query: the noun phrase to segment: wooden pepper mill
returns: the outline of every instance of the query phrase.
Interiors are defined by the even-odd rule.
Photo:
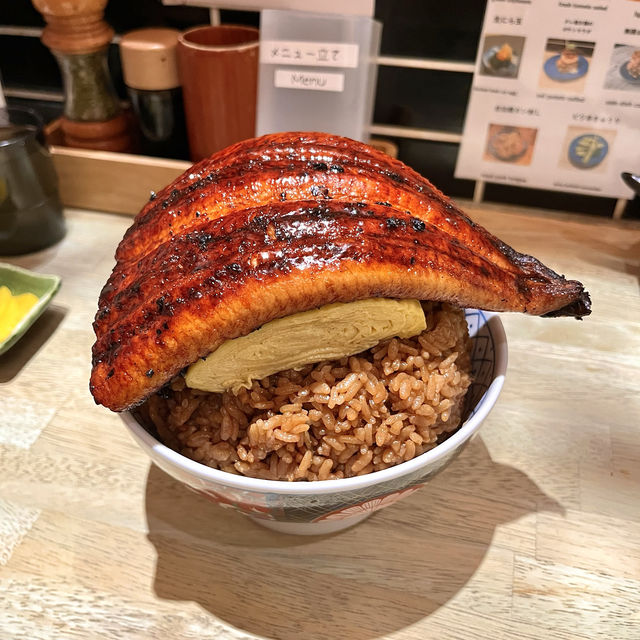
[[[62,73],[65,92],[64,115],[62,119],[62,129],[66,146],[113,151],[129,151],[132,145],[129,120],[121,107],[108,70],[107,61],[107,49],[114,33],[112,29],[103,19],[103,12],[108,0],[32,0],[35,7],[43,16],[47,23],[42,36],[42,42],[50,49],[57,60]]]

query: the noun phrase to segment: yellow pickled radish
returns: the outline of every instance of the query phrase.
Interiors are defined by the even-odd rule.
[[[28,293],[13,295],[7,286],[0,286],[0,341],[3,341],[10,336],[14,329],[33,307],[37,303],[38,299],[34,294]]]

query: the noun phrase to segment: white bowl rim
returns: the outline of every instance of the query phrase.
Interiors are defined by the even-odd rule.
[[[208,483],[220,484],[238,490],[261,493],[297,495],[319,495],[353,491],[392,480],[411,473],[424,466],[432,464],[451,453],[476,431],[494,406],[503,386],[507,367],[508,353],[505,330],[499,316],[494,313],[482,311],[491,328],[494,344],[495,363],[494,368],[494,378],[478,406],[476,413],[470,418],[449,438],[432,449],[410,460],[383,470],[349,478],[310,482],[294,482],[259,479],[233,474],[206,466],[182,455],[160,442],[145,429],[130,412],[122,412],[120,416],[133,435],[153,451],[156,456],[179,468],[184,472]]]

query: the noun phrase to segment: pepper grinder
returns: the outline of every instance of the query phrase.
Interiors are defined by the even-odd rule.
[[[108,0],[32,0],[35,7],[43,16],[47,24],[43,32],[42,41],[54,54],[62,72],[65,94],[64,114],[61,124],[66,146],[113,151],[128,151],[131,147],[131,138],[128,119],[121,107],[109,73],[107,62],[107,49],[113,36],[113,30],[103,19],[103,12]]]
[[[179,31],[167,28],[146,28],[129,32],[120,39],[120,50],[123,75],[133,110],[137,120],[141,136],[140,145],[142,153],[155,156],[185,159],[189,158],[182,94],[178,72],[176,53]]]

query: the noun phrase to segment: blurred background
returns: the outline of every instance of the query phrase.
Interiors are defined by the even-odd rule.
[[[373,137],[395,143],[400,159],[415,168],[451,197],[472,199],[476,182],[454,178],[454,170],[475,61],[485,4],[476,0],[450,0],[446,2],[403,0],[376,0],[375,17],[383,24],[373,122],[370,130]],[[40,111],[46,121],[54,120],[62,113],[63,91],[60,70],[52,54],[39,40],[45,21],[29,0],[14,0],[0,3],[0,70],[8,106],[30,106]],[[109,68],[119,97],[125,101],[128,96],[122,77],[118,41],[121,34],[144,27],[161,26],[182,30],[211,22],[210,10],[206,7],[166,6],[159,0],[109,0],[104,17],[116,33],[109,50]],[[486,201],[585,213],[595,216],[612,217],[617,203],[615,199],[522,188],[486,183],[483,196]],[[260,12],[220,9],[220,23],[259,26]],[[637,198],[627,203],[624,218],[640,218],[640,205]]]

